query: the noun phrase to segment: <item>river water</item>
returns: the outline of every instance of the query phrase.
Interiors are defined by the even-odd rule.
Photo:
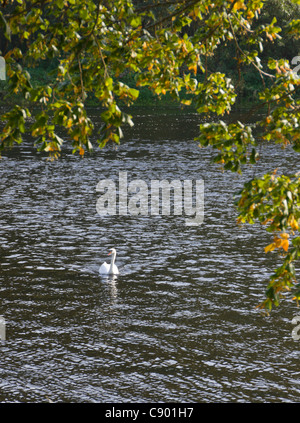
[[[248,178],[276,168],[280,171],[296,171],[297,159],[291,150],[269,145],[262,147],[262,160],[256,168],[247,169],[242,177],[218,171],[209,149],[200,149],[194,140],[202,117],[172,109],[153,112],[147,108],[135,111],[135,126],[124,130],[126,136],[118,148],[108,147],[84,158],[73,156],[67,147],[58,161],[49,162],[31,146],[30,140],[3,155],[0,165],[0,289],[1,293],[0,314],[5,319],[6,341],[0,341],[0,402],[186,402],[298,402],[300,398],[300,342],[292,338],[292,318],[299,313],[296,305],[287,299],[268,316],[261,315],[255,306],[263,300],[266,281],[279,261],[274,253],[266,255],[263,250],[271,238],[257,225],[237,228],[232,196]],[[128,180],[142,179],[148,184],[153,179],[204,180],[204,222],[198,226],[186,226],[184,216],[143,216],[99,216],[95,206],[100,195],[96,190],[98,181],[108,178],[117,182],[120,171],[127,172]],[[98,270],[111,247],[117,248],[118,277],[100,278]],[[97,120],[98,112],[91,109],[90,115]]]

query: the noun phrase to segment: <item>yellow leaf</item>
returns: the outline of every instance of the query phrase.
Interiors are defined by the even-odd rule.
[[[192,64],[188,69],[193,71],[196,76],[197,73],[197,64]]]
[[[283,251],[288,251],[289,243],[290,242],[286,239],[287,240],[283,240],[281,244],[281,247],[285,250]]]
[[[191,104],[191,100],[184,99],[180,101],[182,102],[181,103],[185,105],[190,105]]]
[[[275,248],[280,248],[282,244],[283,240],[277,237],[274,237],[274,242]]]
[[[244,2],[242,1],[238,1],[234,4],[233,8],[235,11],[241,9],[241,8],[245,8]]]
[[[297,230],[299,229],[299,225],[298,222],[294,217],[294,215],[291,220],[290,225],[291,226],[293,230]]]
[[[274,242],[271,244],[265,247],[265,253],[269,253],[267,252],[272,251],[276,248],[283,248],[284,251],[288,251],[289,243],[289,239],[288,241],[289,235],[288,233],[283,233],[279,235],[281,236],[280,237],[276,236],[274,236]]]
[[[265,253],[267,253],[274,250],[276,247],[274,243],[271,243],[273,244],[268,244],[270,245],[266,246],[264,250],[265,250]]]

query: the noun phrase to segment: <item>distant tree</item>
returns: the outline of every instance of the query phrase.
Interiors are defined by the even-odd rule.
[[[232,79],[218,69],[214,60],[220,49],[233,51],[232,63],[236,64],[236,75],[250,68],[256,71],[261,81],[261,89],[256,94],[257,103],[252,109],[264,111],[266,115],[253,126],[238,122],[227,124],[221,120],[201,125],[198,140],[201,147],[210,146],[217,152],[214,160],[226,170],[241,172],[244,165],[254,165],[259,159],[259,144],[264,141],[293,146],[295,154],[300,151],[299,111],[300,107],[299,93],[300,79],[297,73],[297,59],[292,63],[280,56],[272,59],[264,55],[265,49],[280,39],[282,29],[272,15],[272,8],[280,8],[283,2],[282,21],[285,36],[294,42],[300,35],[299,1],[225,0],[153,0],[149,1],[111,0],[25,0],[5,0],[0,10],[0,26],[7,41],[0,49],[6,61],[9,90],[8,95],[22,96],[27,103],[17,104],[3,116],[5,124],[0,135],[0,150],[22,142],[23,135],[28,129],[40,151],[44,151],[57,158],[65,138],[71,140],[73,151],[81,155],[92,149],[91,136],[103,148],[109,140],[118,144],[125,124],[133,125],[132,118],[123,108],[132,104],[138,99],[140,87],[147,87],[160,97],[167,93],[184,105],[194,104],[199,113],[221,116],[230,112],[238,93]],[[300,289],[293,264],[300,254],[299,220],[300,216],[300,175],[278,175],[274,172],[246,182],[237,202],[238,223],[259,222],[275,237],[265,252],[277,250],[282,252],[283,262],[271,278],[262,307],[270,308],[278,304],[283,291],[293,289],[293,298],[300,299]],[[53,60],[57,64],[52,71],[52,83],[35,86],[31,84],[30,69],[47,60]],[[102,107],[102,126],[97,134],[85,107],[86,99],[92,93]],[[135,75],[135,86],[127,86],[124,77],[129,73]],[[67,136],[58,135],[58,128],[64,128]],[[252,135],[254,126],[259,136]],[[288,14],[291,7],[295,12]]]

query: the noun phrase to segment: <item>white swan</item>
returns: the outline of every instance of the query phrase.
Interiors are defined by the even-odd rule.
[[[100,266],[99,270],[99,274],[107,274],[111,275],[115,274],[115,275],[119,274],[119,272],[117,266],[114,264],[116,256],[116,251],[113,247],[108,254],[109,255],[111,255],[111,261],[110,265],[105,262]]]

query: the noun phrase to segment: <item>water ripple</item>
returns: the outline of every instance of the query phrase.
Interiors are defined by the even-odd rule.
[[[159,117],[145,113],[137,116],[135,129],[127,131],[127,140],[116,150],[108,148],[82,160],[64,152],[61,161],[51,163],[35,153],[29,143],[25,143],[22,150],[9,152],[0,163],[0,252],[1,264],[0,283],[1,299],[0,314],[4,316],[7,324],[7,340],[0,345],[0,402],[56,401],[75,402],[153,401],[198,402],[236,402],[299,401],[300,393],[298,364],[300,351],[291,336],[292,309],[284,306],[267,318],[260,316],[254,308],[262,299],[264,281],[276,266],[276,258],[262,254],[268,239],[256,226],[238,229],[235,224],[235,213],[232,203],[232,193],[240,188],[243,180],[226,173],[216,173],[211,161],[211,151],[199,149],[193,140],[200,120],[196,115],[175,116],[170,113]],[[120,170],[128,172],[129,179],[190,179],[205,178],[205,220],[201,227],[186,227],[182,216],[117,216],[102,218],[96,212],[96,184],[103,178],[117,179]],[[118,247],[117,262],[121,272],[116,278],[99,278],[98,269],[112,246]],[[282,152],[268,145],[263,153],[265,167],[259,163],[257,173],[279,166],[282,170]],[[285,167],[295,168],[294,155],[286,152]],[[254,171],[250,170],[244,175],[247,179]]]

